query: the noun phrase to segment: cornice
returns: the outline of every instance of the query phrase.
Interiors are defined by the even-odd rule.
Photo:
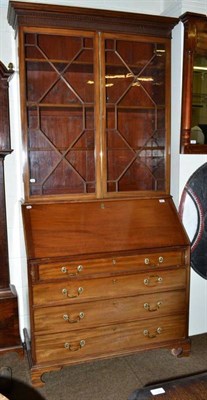
[[[137,13],[128,13],[120,11],[113,11],[109,10],[84,8],[55,5],[41,4],[25,2],[10,1],[8,12],[8,23],[16,30],[18,26],[26,26],[66,28],[70,28],[71,29],[81,27],[84,29],[101,31],[106,29],[112,32],[124,32],[137,34],[167,37],[171,37],[171,30],[178,22],[178,18],[173,18],[154,15],[149,15]]]

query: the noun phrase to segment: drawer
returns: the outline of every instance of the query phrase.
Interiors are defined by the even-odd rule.
[[[186,336],[186,317],[182,315],[158,318],[108,326],[98,327],[94,329],[90,329],[68,332],[44,335],[36,335],[35,342],[36,363],[52,362],[56,360],[67,361],[67,364],[93,359],[103,356],[129,353],[132,351],[156,347],[160,344],[174,340],[181,339]]]
[[[170,290],[185,288],[186,282],[186,268],[179,268],[166,271],[164,270],[158,272],[147,272],[138,274],[92,279],[73,280],[71,281],[67,280],[54,283],[41,283],[33,286],[33,303],[35,306],[42,305],[47,305],[57,303],[61,303],[80,302],[90,300],[119,297],[126,297],[134,295]]]
[[[181,250],[176,250],[174,251],[161,251],[157,253],[150,253],[128,256],[106,258],[94,259],[84,259],[69,261],[50,263],[42,263],[32,266],[34,273],[34,280],[44,280],[72,278],[95,274],[110,274],[124,272],[132,272],[151,269],[163,268],[171,266],[176,266],[185,265],[185,252]],[[38,268],[38,272],[34,270]]]
[[[178,291],[166,292],[121,298],[106,300],[81,303],[68,305],[38,308],[34,309],[34,329],[36,334],[45,333],[51,333],[69,331],[89,328],[95,326],[107,325],[113,323],[121,323],[134,320],[143,319],[172,314],[178,314],[186,311],[186,293],[183,289]]]

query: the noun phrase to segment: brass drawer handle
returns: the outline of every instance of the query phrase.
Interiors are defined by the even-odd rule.
[[[81,287],[80,286],[77,290],[77,293],[69,293],[67,289],[66,288],[62,289],[62,293],[65,297],[66,296],[70,298],[74,298],[77,297],[81,294],[82,294],[84,289]]]
[[[70,272],[69,271],[67,267],[63,266],[61,268],[61,272],[65,274],[68,273],[71,277],[74,276],[78,275],[79,273],[83,271],[83,267],[82,265],[78,265],[77,270],[78,271],[74,273]]]
[[[159,301],[157,302],[155,307],[150,307],[152,306],[148,303],[144,303],[144,308],[149,311],[151,312],[156,311],[161,307],[162,303],[162,301]]]
[[[80,321],[80,320],[84,318],[85,315],[84,312],[80,312],[78,316],[74,319],[71,319],[73,318],[69,315],[65,314],[63,316],[64,321],[67,321],[69,323],[76,323]]]
[[[79,345],[74,345],[67,342],[64,345],[65,349],[72,351],[77,351],[84,347],[85,345],[85,340],[79,340],[81,341],[77,344]]]
[[[163,282],[163,278],[157,275],[153,275],[149,276],[150,277],[144,279],[144,284],[147,286],[154,286],[158,283],[162,283]]]
[[[152,260],[151,262],[149,258],[145,258],[144,261],[145,265],[149,265],[151,267],[155,267],[157,266],[157,262]],[[163,263],[164,262],[164,258],[161,256],[159,256],[158,261],[158,265]]]
[[[156,333],[152,333],[152,334],[147,330],[149,329],[145,329],[143,332],[144,336],[147,336],[149,338],[154,338],[158,335],[161,334],[162,330],[162,328],[160,327],[158,327],[155,332]]]

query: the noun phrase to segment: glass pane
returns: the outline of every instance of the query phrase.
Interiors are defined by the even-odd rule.
[[[94,55],[93,38],[89,38],[70,36],[35,34],[25,34],[25,41],[26,69],[27,87],[26,93],[28,126],[29,166],[30,172],[30,194],[35,195],[68,194],[95,193],[94,129],[94,74],[93,61]]]
[[[191,141],[191,144],[207,144],[207,58],[205,55],[195,54],[194,59],[193,71],[192,106],[192,112],[191,133],[190,137]]]
[[[107,190],[113,192],[135,191],[140,190],[145,191],[154,190],[165,191],[165,71],[165,48],[163,44],[107,39],[105,43],[105,81],[106,103],[107,171]]]

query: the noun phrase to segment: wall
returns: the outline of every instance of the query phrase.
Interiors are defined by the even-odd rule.
[[[182,76],[183,32],[183,27],[180,22],[173,30],[172,51],[172,102],[171,121],[172,119],[171,132],[172,141],[171,150],[171,190],[176,206],[178,206],[182,192],[186,183],[194,171],[207,161],[207,155],[179,155],[180,135],[181,103],[182,83]],[[190,335],[195,335],[200,333],[207,332],[207,281],[202,278],[191,269],[190,300],[190,312],[189,331]],[[176,1],[167,8],[165,10],[165,15],[177,16],[182,15],[185,11],[190,11],[203,14],[207,14],[207,0],[184,0],[182,1]]]
[[[0,5],[0,60],[7,66],[9,62],[13,62],[15,69],[15,73],[10,85],[11,140],[14,151],[12,154],[6,157],[5,168],[8,229],[10,270],[11,281],[16,287],[19,298],[20,326],[21,334],[24,327],[29,327],[28,293],[27,284],[27,276],[26,259],[21,218],[21,200],[24,196],[22,178],[22,165],[24,161],[24,156],[21,145],[20,109],[19,108],[19,84],[17,46],[17,40],[14,39],[14,32],[7,22],[7,12],[8,0],[1,0]],[[183,33],[182,24],[178,24],[173,30],[172,51],[172,160],[171,189],[176,205],[178,206],[182,190],[188,178],[193,171],[206,160],[206,156],[185,156],[179,154],[179,139],[181,106],[182,62],[182,47]],[[138,0],[102,0],[99,7],[96,0],[79,0],[78,6],[111,9],[152,14],[161,14],[174,16],[178,16],[187,10],[206,13],[206,0]],[[190,327],[189,331],[190,335],[207,332],[206,310],[207,290],[206,282],[192,272],[191,287],[190,322]],[[58,4],[77,6],[77,1],[73,0],[59,0]],[[57,0],[45,0],[44,3],[57,3]],[[35,2],[43,3],[43,0],[39,0]]]
[[[22,173],[22,169],[23,155],[21,145],[20,112],[19,97],[19,86],[18,63],[18,58],[16,48],[16,42],[14,39],[14,30],[8,25],[7,18],[7,10],[8,4],[2,0],[0,4],[0,59],[7,67],[10,62],[14,64],[15,72],[10,82],[9,96],[10,100],[10,119],[11,145],[13,152],[5,158],[5,176],[6,196],[7,216],[8,238],[9,253],[10,275],[10,282],[15,285],[18,295],[19,306],[20,326],[21,335],[24,327],[29,325],[28,289],[27,278],[27,266],[25,249],[21,217],[21,200],[24,196],[23,190]]]

